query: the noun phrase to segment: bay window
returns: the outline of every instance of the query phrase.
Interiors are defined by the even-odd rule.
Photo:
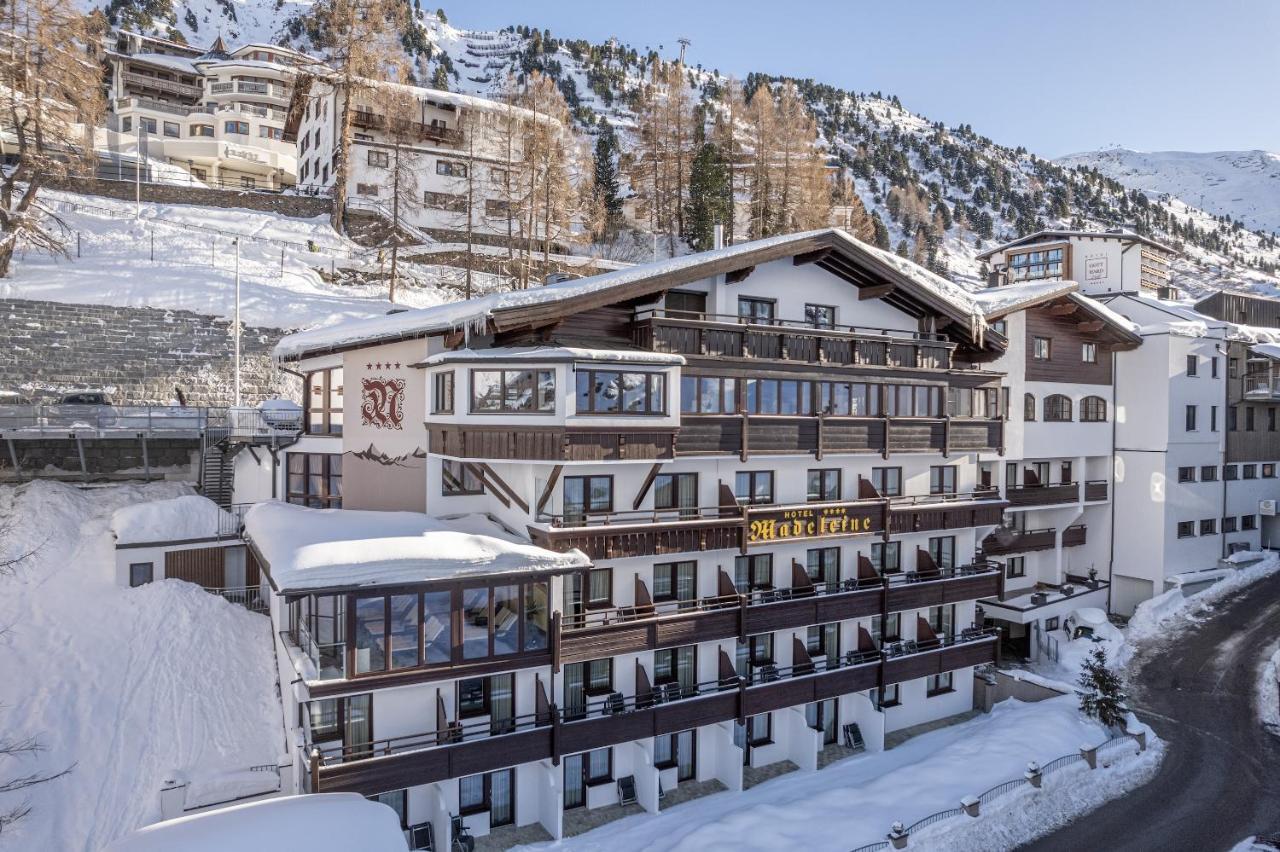
[[[471,370],[472,413],[554,413],[556,408],[555,370]]]
[[[665,376],[659,373],[627,372],[581,369],[576,373],[577,414],[642,415],[662,415],[666,412],[665,395]]]

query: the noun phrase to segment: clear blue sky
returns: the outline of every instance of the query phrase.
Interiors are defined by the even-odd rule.
[[[686,61],[740,76],[753,70],[813,79],[853,90],[898,94],[906,107],[950,126],[963,122],[1001,143],[1024,146],[1046,157],[1117,144],[1140,150],[1280,149],[1280,2],[1273,0],[932,0],[725,2],[718,0],[570,0],[534,3],[511,0],[466,0],[443,6],[452,25],[487,30],[521,22],[550,28],[554,35],[602,41],[613,35],[639,49],[662,46],[664,56],[675,56],[681,35],[693,40]]]

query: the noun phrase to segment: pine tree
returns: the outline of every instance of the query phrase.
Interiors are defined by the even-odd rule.
[[[891,246],[889,232],[887,227],[879,215],[878,211],[872,211],[873,240],[874,245],[879,248],[885,250],[889,250]]]
[[[436,66],[431,79],[431,88],[443,91],[449,91],[449,76],[447,71],[442,63]]]
[[[688,240],[692,248],[698,251],[714,248],[714,229],[717,224],[725,224],[732,214],[730,195],[730,172],[719,148],[713,143],[705,143],[700,148],[691,165],[689,195],[685,214]]]
[[[1117,728],[1125,724],[1127,709],[1125,703],[1128,697],[1124,692],[1118,675],[1108,667],[1106,651],[1098,646],[1083,662],[1078,684],[1082,689],[1080,697],[1080,710],[1086,715],[1097,719],[1108,728]]]
[[[612,127],[606,120],[602,119],[594,150],[594,194],[602,207],[605,217],[603,231],[607,233],[613,231],[617,226],[622,214],[622,201],[619,195],[619,170],[617,162],[618,144],[617,137]]]

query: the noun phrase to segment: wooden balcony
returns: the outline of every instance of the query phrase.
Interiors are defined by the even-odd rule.
[[[886,541],[891,534],[997,525],[1007,504],[986,490],[979,493],[886,499],[882,498],[787,505],[735,505],[725,502],[718,506],[670,510],[633,511],[571,517],[548,515],[539,519],[544,526],[529,525],[528,531],[534,544],[561,552],[577,548],[594,560],[729,549],[746,553],[749,546],[770,544],[785,540],[818,540],[879,533]]]
[[[1054,485],[1035,485],[1011,486],[1006,488],[1006,497],[1011,507],[1044,506],[1071,503],[1077,502],[1079,493],[1078,484],[1073,482]]]
[[[677,429],[672,427],[639,427],[623,430],[615,428],[557,426],[493,426],[469,424],[465,426],[453,425],[429,425],[430,449],[432,453],[460,458],[537,461],[598,461],[661,460],[674,458]]]
[[[1105,480],[1099,481],[1085,481],[1085,487],[1084,498],[1086,502],[1094,502],[1105,501],[1109,499],[1109,483]]]
[[[1002,587],[1002,569],[997,563],[977,563],[954,569],[923,573],[903,573],[847,580],[831,586],[807,585],[807,577],[791,588],[725,595],[696,601],[670,602],[589,611],[578,617],[566,617],[559,637],[558,656],[563,664],[757,634],[998,596]],[[720,582],[729,591],[733,585],[725,575]]]
[[[737,414],[721,415],[684,414],[674,450],[677,455],[737,455],[744,461],[756,455],[783,454],[813,454],[819,461],[827,454],[875,453],[886,459],[896,453],[940,453],[945,457],[955,452],[1003,452],[1004,425],[1003,420],[935,418],[756,415]]]
[[[539,712],[500,723],[462,726],[448,721],[440,703],[435,730],[353,746],[303,749],[310,769],[310,792],[356,792],[367,795],[481,773],[546,759],[558,766],[561,756],[625,743],[806,704],[893,683],[997,661],[998,633],[970,629],[957,636],[928,640],[888,655],[875,652],[850,652],[829,665],[826,660],[802,660],[792,667],[756,673],[750,678],[738,677],[726,655],[721,651],[721,678],[663,694],[642,683],[637,695],[593,703],[568,722],[559,707],[548,702],[539,682]]]
[[[953,344],[941,335],[918,332],[845,326],[823,327],[788,320],[752,321],[737,316],[660,310],[637,312],[634,327],[634,340],[640,347],[659,352],[714,358],[767,359],[822,365],[862,365],[939,370],[950,369]]]
[[[1056,530],[1052,528],[1031,530],[1000,530],[989,535],[982,541],[981,548],[983,554],[987,556],[1032,552],[1055,549]],[[1066,547],[1083,545],[1086,541],[1086,526],[1082,524],[1069,527],[1063,531],[1062,544]]]
[[[352,126],[364,130],[374,130],[385,131],[398,136],[407,137],[422,141],[428,141],[453,145],[461,144],[463,137],[461,129],[397,118],[388,119],[386,115],[366,110],[355,109],[351,115]]]

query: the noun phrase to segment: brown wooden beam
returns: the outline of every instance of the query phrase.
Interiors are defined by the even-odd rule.
[[[876,286],[859,288],[858,297],[860,301],[876,299],[882,298],[892,293],[895,289],[895,285],[891,283]]]
[[[831,253],[832,249],[828,247],[795,255],[793,258],[793,265],[799,266],[817,262],[823,260]]]
[[[750,276],[756,267],[753,265],[731,271],[725,274],[725,284],[731,284],[740,283]]]
[[[1058,317],[1071,315],[1079,310],[1079,306],[1073,302],[1065,302],[1050,306],[1047,310],[1048,315]]]
[[[1095,320],[1093,321],[1085,321],[1077,324],[1077,330],[1086,333],[1094,333],[1102,330],[1104,323],[1100,320]]]
[[[560,476],[563,471],[564,465],[555,465],[552,470],[549,478],[538,500],[536,507],[536,514],[540,516],[551,496]]]
[[[470,472],[479,479],[484,487],[486,487],[493,496],[506,507],[509,508],[511,504],[509,499],[505,495],[496,485],[488,480],[483,469],[474,463],[464,462],[464,468]]]
[[[647,475],[633,501],[633,510],[638,510],[640,506],[651,487],[662,466],[661,462],[652,465]]]
[[[529,507],[527,502],[521,498],[518,492],[509,485],[486,463],[481,463],[480,467],[484,470],[489,479],[505,492],[510,499],[526,513],[529,513]]]

